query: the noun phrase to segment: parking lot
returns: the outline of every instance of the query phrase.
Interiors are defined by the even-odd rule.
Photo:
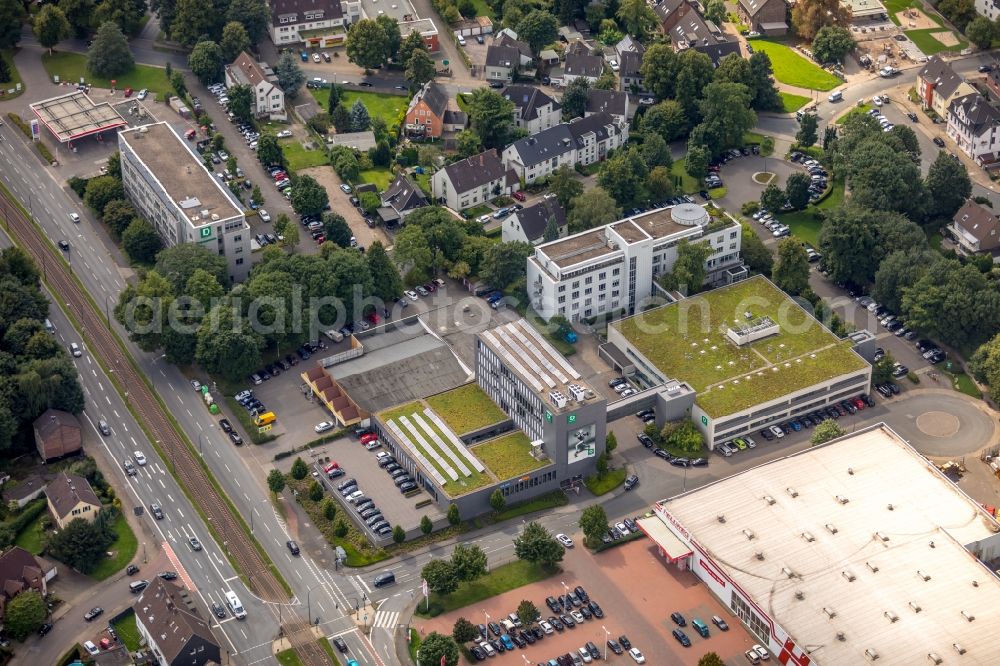
[[[756,642],[691,573],[678,571],[657,557],[655,544],[645,538],[594,555],[580,544],[566,551],[561,574],[417,624],[418,630],[424,635],[432,631],[450,634],[456,620],[461,616],[476,624],[500,621],[516,610],[521,601],[527,599],[535,604],[544,619],[554,615],[546,605],[546,598],[564,595],[580,584],[601,609],[605,617],[585,620],[582,624],[546,635],[533,645],[496,656],[496,663],[514,665],[542,663],[568,653],[576,653],[588,642],[592,642],[604,657],[608,638],[616,639],[623,634],[644,655],[646,664],[695,664],[707,651],[715,651],[728,664],[746,663],[743,653]],[[693,645],[686,649],[670,634],[676,626],[669,616],[674,612],[682,613],[688,625],[682,629]],[[697,616],[711,628],[705,639],[690,628],[690,621]],[[608,648],[608,663],[635,664],[628,654],[616,655]],[[728,624],[729,631],[720,631],[710,620],[716,614]]]

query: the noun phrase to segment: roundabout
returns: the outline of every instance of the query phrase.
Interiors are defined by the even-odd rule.
[[[944,390],[921,390],[917,389],[899,401],[894,400],[877,406],[869,416],[877,420],[883,420],[923,455],[941,458],[955,458],[972,454],[995,443],[997,419],[982,402],[955,392]]]
[[[766,171],[753,172],[752,179],[755,183],[766,186],[772,182],[777,176],[775,173]]]

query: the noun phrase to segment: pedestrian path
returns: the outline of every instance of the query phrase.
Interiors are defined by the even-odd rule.
[[[399,611],[377,611],[374,618],[372,627],[382,627],[390,630],[395,628],[399,617]]]

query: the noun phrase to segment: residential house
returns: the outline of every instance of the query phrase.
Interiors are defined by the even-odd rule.
[[[433,199],[456,211],[460,211],[483,204],[496,197],[510,192],[512,186],[517,184],[517,177],[509,173],[495,148],[477,155],[455,162],[436,172],[431,179]]]
[[[520,55],[515,47],[491,45],[487,49],[485,68],[485,77],[487,81],[510,83],[520,64]]]
[[[347,147],[361,152],[365,152],[377,146],[377,141],[374,132],[370,130],[359,132],[351,132],[337,133],[327,136],[326,143],[330,149],[337,147]]]
[[[276,84],[277,79],[275,75],[267,76],[263,68],[251,55],[244,51],[240,53],[236,60],[225,68],[225,78],[227,86],[246,85],[250,87],[254,101],[252,110],[256,118],[280,121],[287,120],[283,91]]]
[[[602,57],[597,55],[588,55],[577,53],[568,53],[566,56],[563,71],[563,85],[567,86],[573,81],[578,78],[586,78],[590,83],[594,83],[603,74],[604,62]]]
[[[994,263],[1000,263],[1000,217],[990,209],[969,199],[954,216],[948,228],[956,240],[959,253],[968,256],[983,254],[992,255]]]
[[[975,0],[975,9],[977,13],[985,17],[991,21],[995,21],[1000,15],[1000,0]]]
[[[646,47],[629,35],[625,35],[615,46],[615,50],[619,57],[626,53],[637,53],[640,57],[646,52]]]
[[[696,11],[692,5],[686,0],[661,0],[652,3],[652,8],[657,17],[660,31],[665,35],[670,36],[673,30],[687,14]]]
[[[635,52],[625,52],[620,55],[619,67],[619,90],[637,93],[646,92],[641,72],[642,56]]]
[[[561,104],[536,87],[525,85],[510,85],[501,93],[504,97],[512,102],[515,106],[514,119],[516,126],[527,130],[530,136],[558,124],[561,120]]]
[[[79,518],[92,523],[101,509],[101,502],[85,478],[74,474],[69,474],[62,472],[46,486],[46,492],[48,507],[59,528],[64,528],[73,520]]]
[[[918,74],[916,89],[922,108],[932,110],[942,119],[947,119],[950,103],[956,98],[975,93],[976,90],[954,71],[949,63],[935,55],[930,57],[927,63]]]
[[[669,35],[674,51],[678,53],[690,48],[704,53],[709,56],[716,67],[725,56],[733,53],[740,55],[739,41],[735,37],[724,32],[712,22],[707,20],[696,11],[692,9],[684,14],[683,18],[670,30]]]
[[[1,618],[7,603],[20,593],[29,590],[34,590],[43,596],[48,595],[47,584],[57,575],[57,569],[53,564],[42,558],[34,556],[28,551],[18,546],[13,546],[0,556],[0,616]]]
[[[502,242],[527,242],[537,245],[544,240],[545,231],[549,224],[550,220],[554,220],[558,228],[560,238],[565,237],[567,233],[566,215],[564,210],[555,196],[550,194],[537,203],[514,212],[504,220],[502,228]]]
[[[399,26],[402,40],[405,40],[411,33],[418,33],[422,38],[425,46],[430,54],[437,54],[440,50],[440,44],[439,33],[433,20],[429,18],[418,18],[413,20],[397,20],[397,25]]]
[[[588,91],[584,117],[590,116],[596,113],[606,113],[613,117],[619,124],[628,123],[635,114],[637,108],[628,92],[592,88]]]
[[[341,0],[269,0],[268,31],[272,41],[277,47],[299,44],[312,47],[326,48],[341,44],[346,40],[345,17]]]
[[[82,436],[80,424],[74,415],[60,410],[48,409],[33,422],[33,429],[37,451],[44,462],[54,461],[82,451]]]
[[[738,0],[736,7],[737,14],[750,30],[769,36],[778,36],[785,35],[789,29],[786,21],[787,9],[786,0]]]
[[[10,483],[4,483],[2,495],[2,501],[8,506],[15,506],[19,509],[25,506],[35,499],[42,496],[45,490],[45,483],[42,478],[34,474],[32,474],[14,484]]]
[[[201,617],[194,600],[187,591],[171,583],[154,576],[132,606],[135,613],[136,627],[160,666],[202,666],[208,664],[221,664],[221,650],[212,633],[209,624]]]
[[[381,196],[382,207],[378,210],[383,222],[391,226],[402,222],[408,214],[417,209],[427,206],[428,202],[420,188],[414,185],[404,173],[399,173]]]
[[[517,39],[516,34],[508,29],[504,29],[494,38],[493,45],[498,46],[512,47],[518,51],[518,63],[520,68],[531,68],[534,63],[534,56],[530,46],[525,42]]]
[[[467,122],[466,114],[458,110],[457,106],[443,86],[431,80],[410,100],[405,119],[405,129],[410,136],[421,136],[431,138],[440,138],[444,132],[464,129]]]
[[[628,140],[628,125],[617,122],[610,114],[599,112],[584,118],[577,118],[511,144],[503,153],[504,164],[515,172],[520,179],[528,184],[545,178],[562,165],[585,166],[605,159],[609,152],[623,145]]]
[[[947,133],[958,145],[960,149],[972,158],[981,166],[988,168],[999,166],[1000,158],[1000,111],[978,92],[954,99],[950,104],[947,119]]]

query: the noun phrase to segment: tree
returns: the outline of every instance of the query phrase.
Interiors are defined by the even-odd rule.
[[[981,49],[988,49],[991,45],[997,31],[996,26],[992,23],[986,17],[978,15],[966,25],[965,34],[974,45]]]
[[[106,22],[112,22],[119,26],[122,32],[129,35],[133,35],[137,32],[141,18],[146,9],[145,3],[137,0],[104,0],[97,5],[92,17],[92,25],[100,25]]]
[[[45,620],[48,612],[45,602],[40,593],[32,588],[18,594],[6,604],[4,616],[4,625],[5,633],[17,640],[22,640],[31,634],[37,632]]]
[[[178,97],[184,97],[187,93],[187,85],[183,73],[179,71],[175,71],[169,75],[171,86]]]
[[[938,11],[942,14],[960,31],[964,32],[977,15],[977,10],[975,4],[972,0],[942,0],[937,6]]]
[[[645,182],[648,172],[648,168],[636,148],[630,147],[624,150],[618,151],[606,160],[598,176],[598,184],[611,195],[620,206],[627,208],[647,200],[648,194],[645,188]]]
[[[15,47],[20,40],[21,32],[21,26],[26,14],[23,3],[19,0],[0,0],[0,49],[9,49]]]
[[[457,544],[452,554],[451,561],[455,575],[460,581],[471,582],[486,575],[488,568],[487,556],[480,546],[472,544]]]
[[[668,172],[672,164],[672,159],[668,145],[661,135],[652,133],[643,135],[642,143],[639,147],[639,153],[644,163],[651,169],[658,167],[665,167]],[[661,194],[658,190],[656,194]]]
[[[848,155],[846,174],[851,185],[852,201],[855,205],[876,210],[901,212],[913,217],[921,217],[927,205],[927,193],[920,175],[919,164],[915,162],[909,154],[899,149],[898,145],[892,145],[883,132],[876,130],[876,134],[859,142]],[[837,153],[842,153],[851,146],[844,146],[845,136],[837,140]]]
[[[845,434],[845,431],[841,428],[837,422],[831,419],[826,419],[816,426],[810,438],[810,442],[814,445],[822,444]]]
[[[892,375],[895,365],[895,361],[890,352],[886,354],[873,364],[872,383],[877,384],[887,382],[893,379]]]
[[[902,307],[902,296],[911,287],[922,278],[928,267],[934,263],[945,260],[939,252],[927,249],[918,253],[912,253],[908,251],[900,251],[889,254],[882,260],[875,274],[872,296],[878,302],[894,312],[900,312]]]
[[[609,469],[609,457],[606,451],[598,456],[596,464],[596,473],[598,479],[603,479],[606,475]]]
[[[361,19],[349,29],[345,45],[349,60],[353,63],[364,69],[366,74],[371,70],[384,64],[392,54],[390,50],[389,39],[384,29],[376,20],[368,19]]]
[[[454,567],[450,561],[445,559],[434,559],[424,566],[421,573],[422,578],[427,581],[429,590],[439,595],[444,596],[454,592],[458,586],[459,580],[455,574]]]
[[[591,545],[600,543],[602,535],[606,533],[609,527],[606,513],[603,507],[599,505],[591,505],[583,510],[579,521],[579,525],[585,536],[586,541]]]
[[[704,446],[704,437],[692,420],[688,419],[666,422],[660,432],[660,436],[665,446],[693,455],[698,454]]]
[[[711,156],[708,147],[703,144],[697,143],[693,143],[689,140],[687,147],[687,152],[684,159],[685,169],[686,173],[696,179],[702,179],[707,172]]]
[[[790,175],[786,182],[785,195],[792,208],[798,210],[804,209],[809,204],[810,194],[809,188],[811,184],[811,180],[809,176],[801,172],[797,172]]]
[[[417,89],[433,79],[436,73],[436,67],[434,62],[430,55],[424,50],[415,50],[406,64],[405,77],[410,84],[412,88]]]
[[[724,0],[707,0],[705,12],[705,17],[714,23],[722,30],[723,23],[727,21],[727,13]]]
[[[459,659],[459,651],[458,646],[452,637],[439,634],[432,631],[421,643],[418,658],[418,666],[457,666]]]
[[[568,221],[569,233],[576,233],[601,226],[620,219],[622,211],[610,194],[601,187],[592,187],[571,201]]]
[[[127,40],[117,25],[111,22],[106,22],[100,26],[87,55],[87,69],[92,75],[103,78],[113,78],[131,71],[134,67],[134,60],[129,48]]]
[[[903,293],[901,313],[906,320],[908,326],[944,343],[956,347],[976,346],[990,338],[1000,329],[1000,297],[995,286],[988,283],[987,278],[973,265],[951,260],[937,262],[929,266],[921,277]]]
[[[254,93],[250,86],[241,84],[229,87],[227,93],[229,99],[228,110],[233,113],[236,118],[244,122],[248,123],[253,119],[254,113]]]
[[[575,178],[573,169],[564,163],[554,171],[549,177],[548,186],[549,191],[556,196],[557,200],[564,209],[569,209],[571,205],[571,201],[583,193],[583,184]]]
[[[589,80],[585,77],[577,77],[566,86],[565,91],[561,99],[562,109],[562,114],[564,119],[570,119],[583,116],[586,108],[590,86]]]
[[[11,82],[13,78],[11,67],[8,63],[6,59],[0,57],[0,82]]]
[[[381,14],[376,17],[376,22],[381,28],[386,37],[387,49],[387,54],[386,61],[396,56],[401,46],[402,38],[399,24],[394,17],[385,14]]]
[[[555,216],[551,216],[548,220],[545,228],[543,232],[543,241],[548,242],[556,240],[560,237],[560,228],[557,220]]]
[[[457,504],[450,504],[447,513],[447,519],[449,523],[453,526],[457,526],[461,523],[461,519],[459,510]]]
[[[606,443],[605,450],[610,456],[617,447],[617,439],[614,432],[608,432],[606,436]]]
[[[302,215],[316,215],[320,214],[329,201],[327,192],[315,179],[307,175],[299,177],[292,189],[291,204],[296,213]]]
[[[157,254],[163,245],[162,240],[157,232],[149,222],[140,218],[134,218],[122,235],[123,248],[132,260],[144,264],[152,264]]]
[[[694,294],[701,290],[705,281],[705,262],[713,251],[710,245],[706,242],[692,242],[683,238],[677,245],[677,258],[671,271],[663,274],[659,277],[659,282],[664,288],[672,291],[676,290],[686,294]]]
[[[452,637],[459,644],[471,642],[479,636],[479,631],[471,622],[464,617],[460,617],[455,623],[453,628]]]
[[[675,84],[675,98],[680,102],[691,125],[697,124],[700,119],[700,108],[699,104],[702,98],[706,96],[706,88],[713,81],[715,68],[711,58],[706,54],[695,49],[686,49],[680,53],[677,59],[677,76]]]
[[[346,537],[349,532],[349,527],[346,521],[342,518],[337,520],[334,530],[335,537],[342,538]]]
[[[708,652],[699,659],[697,666],[725,666],[724,662],[718,654],[714,652]]]
[[[820,63],[842,63],[848,53],[854,50],[855,43],[850,31],[846,28],[836,25],[827,25],[818,30],[811,46],[815,59]]]
[[[518,38],[529,45],[533,53],[537,55],[542,49],[557,40],[559,23],[557,17],[549,12],[536,9],[526,14],[518,23],[516,29]]]
[[[327,112],[332,116],[335,109],[341,105],[344,93],[343,87],[335,83],[331,83],[331,85],[328,100]]]
[[[456,138],[458,152],[463,157],[469,157],[478,154],[482,151],[482,144],[479,135],[471,129],[460,131]]]
[[[122,234],[136,216],[136,214],[131,204],[127,200],[121,199],[112,199],[107,203],[101,216],[103,222],[108,225],[113,234],[116,238],[120,238]]]
[[[809,147],[815,144],[818,138],[818,120],[816,115],[812,113],[804,113],[800,121],[800,126],[799,130],[796,134],[796,142],[801,146]]]
[[[515,553],[519,559],[541,565],[546,568],[551,568],[563,559],[565,551],[561,545],[546,529],[536,522],[531,522],[526,524],[521,533],[514,541]]]
[[[297,457],[293,463],[291,470],[292,477],[297,480],[303,480],[309,473],[308,467],[303,458]]]
[[[648,48],[643,56],[640,72],[645,87],[660,101],[674,99],[676,77],[679,66],[678,57],[669,42],[664,41],[655,43]]]
[[[953,158],[944,151],[940,151],[928,170],[926,181],[926,188],[929,195],[929,215],[936,217],[951,218],[971,194],[971,183],[965,166],[958,160]]]
[[[337,504],[331,497],[327,497],[322,504],[323,516],[329,521],[333,521],[336,516],[337,510]]]
[[[914,158],[919,160],[921,155],[921,151],[916,134],[912,128],[904,125],[897,125],[892,127],[888,134],[888,138],[898,141],[902,149],[910,153]]]
[[[428,51],[423,39],[418,31],[413,31],[402,40],[395,58],[396,62],[405,64],[409,62],[413,54],[417,51]]]
[[[223,63],[222,51],[218,44],[212,41],[201,41],[196,44],[188,56],[188,67],[204,85],[220,82],[221,78]]]
[[[213,28],[219,18],[212,3],[201,0],[176,0],[176,13],[170,25],[172,38],[176,41],[187,47],[194,45],[206,36],[211,37],[213,33]],[[219,33],[214,33],[217,38]]]
[[[771,252],[752,228],[743,222],[741,236],[741,255],[746,265],[755,273],[766,275],[771,275],[773,264],[773,258]]]
[[[745,84],[726,82],[712,82],[703,91],[704,96],[699,105],[707,145],[714,156],[724,149],[742,146],[745,133],[756,125],[757,119],[756,113],[750,108],[751,98],[749,90]]]
[[[309,488],[308,494],[310,500],[314,502],[318,502],[323,499],[324,493],[322,485],[317,481],[312,481]]]
[[[283,53],[278,59],[275,68],[275,73],[278,79],[278,83],[288,98],[294,98],[298,93],[300,89],[305,82],[305,75],[299,66],[297,58],[291,53]]]
[[[994,402],[998,402],[1000,397],[1000,333],[978,347],[970,359],[969,370],[978,381],[987,384],[989,388],[989,395]]]
[[[538,609],[532,601],[528,600],[522,600],[518,606],[516,612],[518,617],[525,626],[529,626],[540,619],[540,614]]]
[[[351,229],[344,217],[337,213],[327,212],[322,215],[322,219],[324,234],[327,240],[343,248],[350,247],[350,241],[353,236]]]
[[[519,277],[523,277],[527,258],[533,254],[533,246],[526,242],[515,241],[515,242],[493,244],[485,253],[479,267],[479,275],[484,281],[501,289],[506,288]]]
[[[786,202],[787,196],[785,192],[773,181],[767,185],[763,192],[760,201],[761,207],[766,210],[775,212],[779,211]]]
[[[423,515],[420,522],[420,526],[421,532],[425,535],[429,535],[433,530],[433,523],[427,515]]]
[[[351,124],[351,128],[353,132],[358,132],[367,131],[371,124],[371,118],[368,109],[360,98],[355,100],[350,110]]]
[[[621,0],[618,7],[617,16],[622,25],[628,33],[635,36],[641,40],[657,25],[657,17],[645,0]]]
[[[105,550],[112,540],[108,538],[108,534],[95,522],[89,522],[77,517],[51,538],[47,547],[48,554],[82,573],[90,573],[106,556]]]
[[[373,294],[385,303],[392,303],[403,291],[402,281],[396,266],[389,257],[381,241],[376,240],[368,248],[365,256],[368,267],[374,281],[373,288]]]
[[[265,37],[269,15],[269,9],[266,0],[229,0],[226,20],[230,22],[238,22],[245,28],[250,44],[257,44]]]
[[[375,192],[367,191],[361,193],[358,198],[361,210],[366,214],[371,215],[381,206],[381,199]]]
[[[274,469],[269,472],[267,479],[267,483],[271,492],[275,494],[280,493],[285,487],[285,480],[283,475],[280,470]]]
[[[397,524],[393,529],[392,536],[394,543],[399,544],[403,543],[406,538],[406,532],[403,527]]]
[[[242,52],[250,50],[252,43],[246,29],[242,23],[237,21],[230,21],[224,26],[219,44],[226,62],[233,62]]]
[[[642,117],[641,124],[642,130],[647,136],[651,133],[655,133],[668,143],[681,138],[687,132],[688,122],[683,108],[680,103],[674,100],[665,100],[649,108]]]
[[[498,487],[491,495],[489,499],[490,505],[495,513],[500,513],[506,506],[506,500],[500,489]]]
[[[468,104],[470,120],[473,128],[480,137],[483,147],[488,150],[494,148],[502,150],[508,143],[515,129],[513,121],[514,103],[489,88],[481,88],[474,89]]]
[[[782,101],[772,76],[773,71],[769,56],[764,51],[757,51],[749,59],[751,74],[751,82],[750,87],[753,97],[753,109],[779,111],[783,108]]]
[[[51,4],[42,6],[40,11],[35,16],[33,24],[33,32],[40,45],[47,49],[50,55],[54,46],[71,35],[71,27],[65,15],[59,7]]]
[[[798,239],[786,238],[779,244],[777,260],[774,265],[772,279],[777,286],[793,296],[798,295],[808,289],[809,269],[808,257],[804,247]]]
[[[228,266],[225,258],[206,248],[196,244],[184,243],[164,249],[157,257],[155,269],[158,274],[165,277],[171,284],[174,294],[184,293],[187,285],[199,268],[213,276],[219,285],[228,285]]]
[[[791,10],[792,24],[796,33],[806,41],[811,41],[822,27],[831,25],[842,26],[847,26],[851,19],[851,12],[836,0],[805,0],[795,4]]]

